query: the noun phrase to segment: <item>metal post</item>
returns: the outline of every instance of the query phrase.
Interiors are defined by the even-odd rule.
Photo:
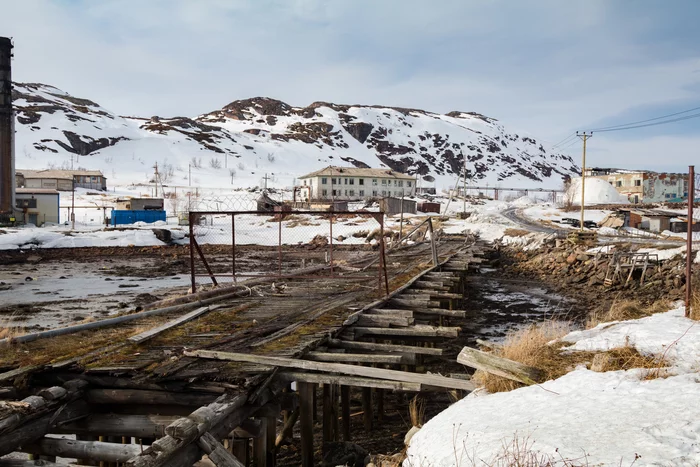
[[[695,193],[694,180],[694,166],[689,166],[688,195],[687,243],[686,260],[686,279],[685,316],[690,318],[691,310],[692,288],[692,249],[693,227],[693,217]]]
[[[75,195],[75,175],[72,175],[72,193],[71,212],[71,216],[72,230],[76,229],[75,228],[75,209],[74,205]]]
[[[234,285],[236,282],[236,260],[235,256],[236,252],[235,229],[235,214],[231,214],[232,220],[232,278]]]
[[[432,258],[434,266],[437,266],[439,262],[434,232],[433,228],[432,219],[428,218],[428,229],[430,233],[431,237],[430,242],[431,240],[431,246]]]
[[[194,262],[194,243],[193,220],[193,213],[189,211],[189,236],[190,258],[191,280],[191,287],[192,293],[196,293],[195,263]]]
[[[400,220],[399,239],[399,243],[401,242],[402,238],[403,219],[404,215],[404,195],[402,190],[401,202],[400,215]]]
[[[278,226],[279,224],[278,235],[278,273],[281,277],[282,273],[282,224],[283,216],[281,212],[279,214],[279,221]]]
[[[331,212],[330,216],[329,229],[329,252],[330,270],[330,274],[332,277],[334,273],[333,266],[333,215]],[[335,207],[330,208],[333,210],[334,208]],[[334,203],[333,206],[335,206]]]

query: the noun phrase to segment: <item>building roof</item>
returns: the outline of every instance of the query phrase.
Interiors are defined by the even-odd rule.
[[[300,179],[316,177],[317,176],[350,176],[361,177],[384,178],[390,178],[411,180],[415,180],[415,177],[388,169],[370,168],[344,167],[329,166],[322,169],[299,177]]]
[[[55,190],[51,189],[20,188],[16,188],[16,193],[19,194],[52,194],[59,195],[59,192]]]
[[[50,178],[72,180],[73,176],[97,176],[105,178],[102,172],[97,170],[17,170],[16,172],[22,175],[26,179]]]

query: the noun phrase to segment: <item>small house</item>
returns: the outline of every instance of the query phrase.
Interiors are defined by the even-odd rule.
[[[264,212],[273,212],[277,206],[281,206],[281,203],[273,199],[264,191],[263,194],[258,198],[256,202],[257,206],[257,211]]]
[[[417,202],[409,199],[396,198],[392,197],[386,197],[379,200],[380,211],[384,212],[387,215],[393,215],[402,213],[406,214],[408,213],[413,214],[417,214]]]
[[[95,190],[106,191],[107,187],[106,182],[106,178],[100,171],[80,170],[18,170],[16,176],[17,187],[40,189],[51,189],[61,191],[72,191],[74,186],[80,188],[85,188]]]
[[[58,224],[60,222],[59,205],[60,197],[58,191],[47,189],[17,188],[15,198],[15,208],[23,213],[18,219],[20,223],[42,226],[48,223]]]
[[[421,202],[418,206],[418,211],[425,213],[437,213],[439,214],[441,210],[441,206],[440,203],[432,202]]]
[[[164,210],[164,198],[122,198],[116,200],[116,210],[123,210],[134,211],[145,210]]]

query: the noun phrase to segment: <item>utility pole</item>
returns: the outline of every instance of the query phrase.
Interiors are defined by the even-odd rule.
[[[75,209],[74,204],[75,206],[74,200],[75,202],[75,176],[73,173],[72,178],[72,195],[71,210],[71,214],[70,214],[72,226],[72,230],[75,230]]]
[[[577,136],[582,139],[583,143],[582,167],[581,190],[581,201],[580,224],[580,230],[583,231],[584,227],[584,221],[585,199],[585,185],[586,163],[586,143],[589,138],[592,137],[592,132],[585,133],[585,131],[580,133],[577,131]]]
[[[188,164],[188,186],[192,187],[191,186],[191,164]]]
[[[269,178],[267,174],[265,174],[264,178],[263,176],[264,184],[264,191],[267,192],[267,182]]]
[[[155,196],[153,197],[157,198],[158,196],[158,182],[159,178],[158,167],[157,161],[154,166],[155,172],[155,179],[154,177],[155,185]]]
[[[686,286],[685,309],[685,317],[690,317],[691,311],[692,289],[692,251],[694,204],[695,194],[694,177],[695,179],[694,166],[689,166],[688,185],[688,207],[687,230],[686,259]]]
[[[467,178],[467,161],[466,157],[467,156],[462,153],[463,157],[463,163],[464,167],[463,168],[464,172],[463,191],[463,213],[466,213],[466,198],[467,194],[466,190],[467,184],[466,180]]]

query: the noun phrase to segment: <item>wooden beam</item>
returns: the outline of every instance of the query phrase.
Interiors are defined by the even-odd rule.
[[[396,391],[419,392],[424,388],[421,384],[360,377],[348,376],[324,373],[310,373],[302,372],[284,371],[276,374],[280,381],[286,381],[290,382],[294,381],[311,383],[316,384],[338,384],[359,387],[366,387],[386,389]]]
[[[454,338],[458,337],[461,328],[457,327],[431,326],[429,325],[415,325],[415,326],[404,328],[384,328],[362,327],[354,327],[355,337],[368,335],[377,336],[389,336],[394,337],[398,336],[405,337],[439,337]]]
[[[404,307],[410,309],[422,308],[435,307],[440,307],[440,301],[433,301],[425,299],[396,298],[389,299],[389,304],[393,306],[399,306]]]
[[[507,359],[474,349],[468,347],[464,347],[458,356],[457,361],[462,364],[474,368],[528,385],[536,384],[544,378],[544,372],[538,369]]]
[[[83,434],[88,435],[97,433],[101,435],[110,436],[120,436],[142,438],[158,438],[165,435],[165,427],[181,417],[177,416],[151,415],[96,414],[94,413],[83,419],[72,423],[59,426],[52,430],[52,433],[65,434]]]
[[[313,391],[316,389],[314,384],[303,382],[298,382],[298,388],[300,403],[300,420],[301,442],[301,461],[302,467],[314,467],[314,447],[313,426],[314,422],[313,415]]]
[[[370,342],[350,341],[345,341],[337,339],[328,339],[327,345],[338,348],[353,350],[380,351],[385,352],[390,352],[407,353],[439,356],[444,354],[443,349],[437,348],[430,348],[405,345],[383,344]]]
[[[438,308],[424,308],[422,309],[414,309],[414,314],[420,315],[441,316],[447,317],[466,318],[466,310],[450,310]]]
[[[435,280],[431,281],[427,280],[419,280],[414,283],[414,287],[421,289],[432,289],[439,290],[444,289],[444,291],[448,291],[450,287],[446,287],[444,282],[440,280]]]
[[[363,423],[365,432],[371,432],[373,427],[373,417],[372,394],[372,388],[366,387],[362,387],[362,397],[363,419]]]
[[[109,442],[89,441],[80,441],[69,439],[43,438],[36,442],[28,445],[22,446],[21,451],[34,454],[65,457],[63,458],[71,458],[88,459],[108,462],[124,462],[140,452],[140,446],[133,444],[121,444]]]
[[[196,442],[199,446],[218,467],[245,467],[242,463],[237,460],[214,436],[207,432],[202,435]]]
[[[218,397],[214,394],[204,394],[182,393],[162,391],[127,389],[91,389],[86,392],[86,399],[89,403],[96,404],[130,404],[153,405],[168,405],[191,406],[199,407],[213,402]]]
[[[363,314],[358,317],[357,325],[362,326],[391,327],[407,327],[415,323],[414,318],[397,317],[388,315],[371,315]]]
[[[265,467],[268,465],[267,452],[267,444],[268,420],[267,416],[259,419],[261,423],[261,435],[253,440],[253,467]]]
[[[175,319],[169,321],[161,325],[128,338],[128,341],[133,343],[140,344],[167,330],[192,320],[204,314],[224,306],[225,305],[217,305],[215,306],[207,306],[198,308]]]
[[[405,382],[410,382],[454,389],[463,389],[471,392],[475,387],[471,383],[435,375],[418,374],[393,370],[366,367],[336,363],[317,362],[287,358],[204,350],[184,351],[185,356],[214,359],[219,360],[245,362],[273,366],[277,366],[307,370],[346,374],[350,375]]]
[[[461,294],[435,291],[424,289],[414,290],[405,291],[404,296],[414,300],[419,298],[424,299],[434,299],[443,300],[456,299],[460,299],[464,298]]]
[[[414,317],[413,310],[395,309],[374,308],[366,311],[364,314],[377,315],[386,315],[399,317],[412,318]]]
[[[315,361],[332,362],[359,363],[372,363],[395,364],[415,364],[415,358],[405,354],[400,355],[380,354],[361,354],[341,353],[319,352],[314,351],[303,355],[304,357]]]
[[[350,425],[350,387],[346,385],[342,385],[340,390],[341,394],[341,401],[342,423],[342,438],[344,442],[351,442]]]
[[[279,448],[285,440],[285,439],[293,437],[293,429],[299,417],[300,411],[299,407],[297,407],[286,420],[284,425],[282,429],[276,438],[275,443],[275,447]]]

